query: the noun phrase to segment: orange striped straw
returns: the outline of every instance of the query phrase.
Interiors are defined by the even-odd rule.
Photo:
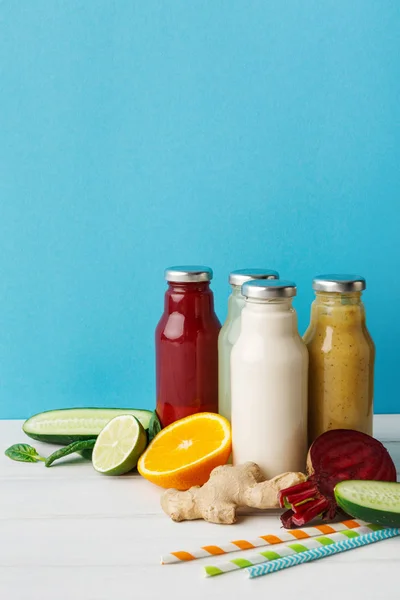
[[[312,527],[308,527],[303,529],[283,530],[277,535],[273,534],[265,534],[249,541],[242,539],[231,541],[222,545],[207,545],[195,550],[188,551],[182,550],[171,552],[165,555],[161,556],[161,564],[170,564],[190,561],[206,557],[226,554],[240,550],[248,550],[282,543],[290,541],[315,537],[324,534],[329,534],[365,526],[366,522],[359,520],[347,520],[339,523],[324,524]]]

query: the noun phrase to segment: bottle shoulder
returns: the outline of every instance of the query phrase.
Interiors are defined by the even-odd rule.
[[[307,347],[303,339],[300,335],[297,330],[276,333],[275,335],[268,334],[262,331],[244,331],[242,328],[234,344],[235,348],[246,351],[248,348],[255,347],[276,349],[280,347],[287,348],[300,348],[303,352],[307,352]]]
[[[260,335],[247,339],[241,335],[232,348],[231,359],[235,364],[235,368],[241,371],[250,367],[255,368],[292,368],[296,367],[307,368],[309,359],[308,349],[302,340],[300,336],[294,336],[272,340],[267,340]]]
[[[310,323],[303,337],[304,341],[309,349],[315,351],[327,352],[339,348],[351,352],[355,349],[367,348],[373,350],[375,347],[373,340],[364,322],[356,322],[351,325],[321,320]]]
[[[228,316],[221,328],[219,338],[222,342],[226,342],[232,344],[236,341],[239,335],[240,331],[241,321],[241,317],[240,313],[233,317]]]
[[[169,340],[173,341],[184,340],[189,340],[201,336],[207,336],[213,338],[217,338],[219,334],[221,327],[220,323],[216,315],[208,315],[208,317],[200,316],[195,317],[186,315],[179,312],[173,312],[168,314],[164,313],[159,321],[155,331],[156,340]]]

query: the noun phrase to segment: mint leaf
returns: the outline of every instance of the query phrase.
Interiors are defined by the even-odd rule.
[[[83,450],[91,449],[94,447],[96,440],[92,439],[93,440],[77,441],[72,443],[67,446],[60,449],[51,454],[45,461],[45,466],[49,467],[57,460],[73,453],[79,452]]]
[[[150,420],[148,432],[149,442],[151,442],[153,438],[155,438],[157,434],[161,431],[162,427],[156,411],[154,411]]]
[[[5,455],[11,459],[16,461],[25,462],[32,462],[45,461],[45,458],[39,455],[35,448],[27,444],[15,444],[10,447],[5,451]]]

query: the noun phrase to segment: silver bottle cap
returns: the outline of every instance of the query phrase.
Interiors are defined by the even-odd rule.
[[[279,273],[275,270],[256,268],[247,268],[249,269],[244,269],[232,271],[229,276],[229,282],[231,285],[242,286],[245,282],[253,280],[260,280],[279,279]]]
[[[166,281],[179,283],[202,282],[207,282],[211,280],[213,276],[213,270],[207,266],[197,265],[174,266],[166,269],[164,274]]]
[[[352,274],[327,274],[314,277],[312,286],[315,291],[343,293],[360,292],[366,288],[366,281],[364,277]]]
[[[242,295],[247,298],[263,300],[267,300],[277,298],[290,298],[296,295],[297,291],[296,285],[294,282],[283,280],[252,280],[243,284],[242,289]]]

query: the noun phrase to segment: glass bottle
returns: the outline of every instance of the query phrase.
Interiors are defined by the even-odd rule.
[[[310,443],[325,431],[332,429],[353,429],[372,435],[373,409],[373,391],[375,347],[366,325],[365,311],[361,295],[366,286],[365,279],[358,275],[320,275],[312,281],[316,297],[312,304],[310,324],[304,336],[304,340],[309,350],[309,415],[308,422]]]
[[[156,360],[156,376],[157,412],[163,427],[179,419],[198,412],[218,412],[218,336],[221,326],[214,310],[214,299],[210,284],[213,273],[209,267],[199,266],[182,266],[165,269],[165,278],[168,283],[168,288],[165,294],[165,308],[155,332]]]
[[[249,461],[257,463],[267,479],[288,471],[304,471],[307,451],[307,395],[308,351],[298,332],[296,312],[292,306],[292,299],[297,289],[293,282],[277,280],[247,282],[242,287],[242,294],[247,298],[242,314],[241,331],[231,353],[232,438],[233,464]]]
[[[235,270],[229,274],[229,281],[232,289],[231,294],[228,299],[228,312],[226,320],[223,325],[220,332],[218,342],[218,358],[219,362],[218,369],[219,373],[218,377],[219,385],[219,413],[230,421],[231,417],[230,369],[230,360],[232,348],[240,333],[241,315],[242,310],[245,304],[245,299],[241,292],[241,286],[246,282],[252,280],[259,280],[278,279],[279,275],[277,271],[266,269],[256,268],[250,269]]]

